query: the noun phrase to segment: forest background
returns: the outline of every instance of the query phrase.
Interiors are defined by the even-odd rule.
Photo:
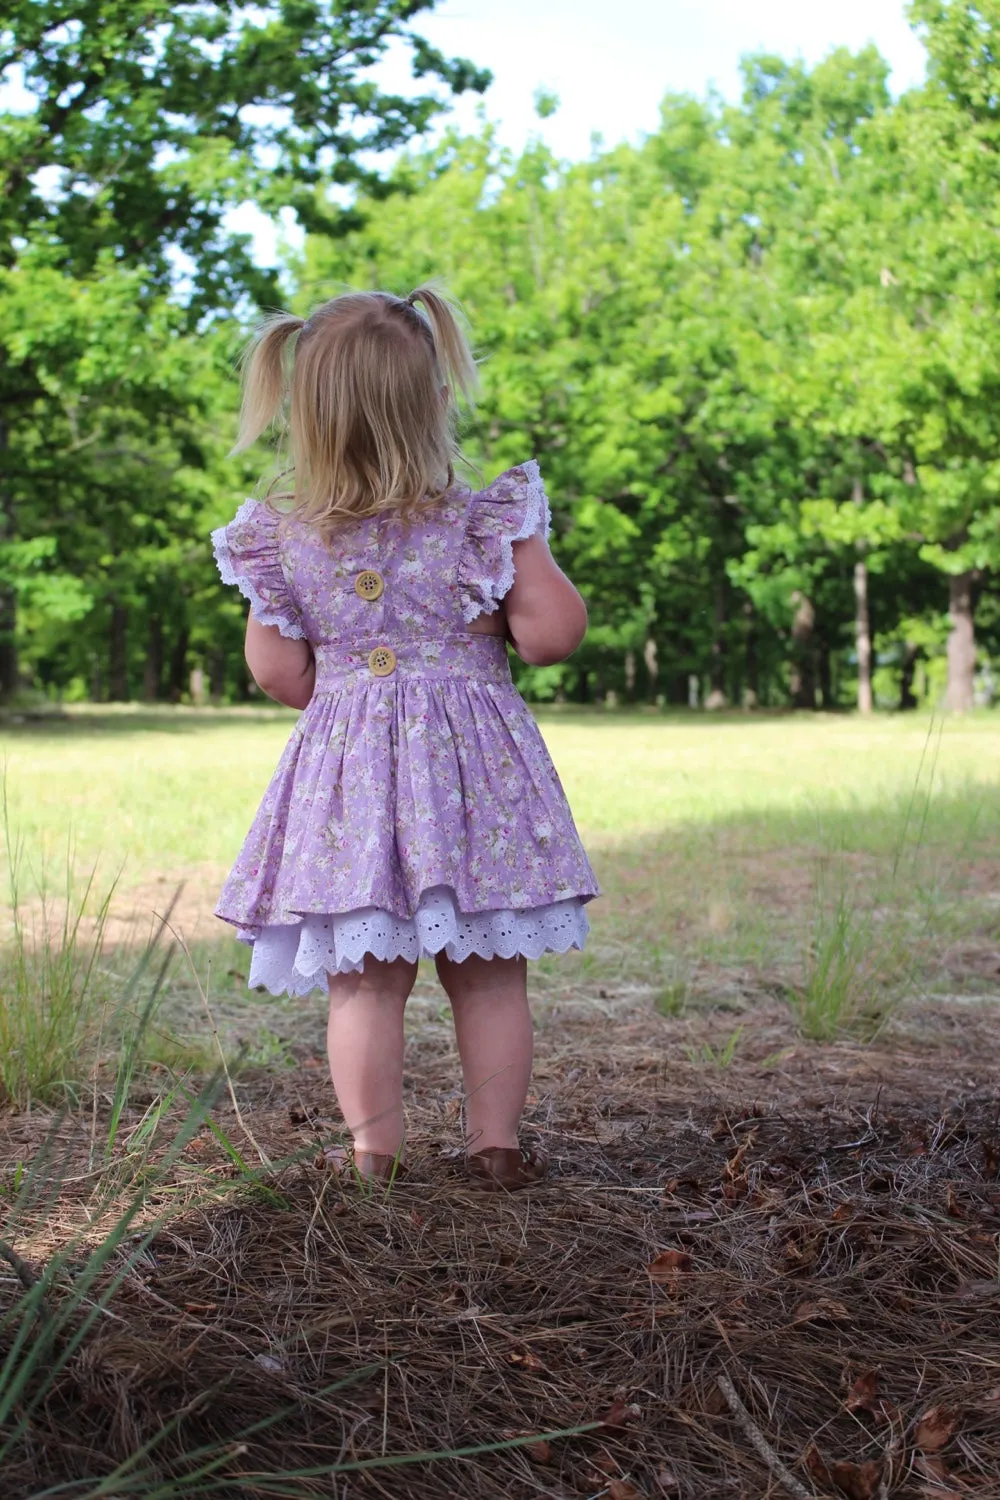
[[[907,12],[928,50],[927,82],[892,99],[878,51],[837,51],[813,68],[766,55],[746,59],[741,102],[668,95],[656,132],[566,163],[537,141],[512,155],[489,126],[422,145],[441,92],[485,88],[488,60],[449,59],[419,38],[419,18],[433,0],[271,0],[261,4],[22,0],[0,16],[0,76],[19,78],[34,103],[0,115],[0,694],[82,700],[243,701],[253,690],[242,659],[243,606],[217,583],[207,536],[260,480],[262,454],[230,460],[238,392],[233,362],[261,307],[308,308],[347,285],[405,291],[439,275],[466,306],[483,362],[483,401],[466,426],[465,451],[483,475],[536,456],[554,504],[554,551],[589,599],[592,627],[586,645],[563,667],[518,670],[530,698],[814,707],[939,705],[961,710],[990,699],[1000,652],[1000,338],[1000,0],[913,0]],[[253,263],[248,238],[226,231],[226,211],[250,200],[271,216],[290,209],[306,237],[273,271]],[[421,82],[409,97],[381,90],[372,66],[402,40]]]

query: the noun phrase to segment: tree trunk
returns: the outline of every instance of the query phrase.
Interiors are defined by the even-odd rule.
[[[918,705],[916,696],[913,691],[913,684],[917,659],[919,654],[919,649],[914,643],[907,641],[904,645],[904,653],[901,671],[900,686],[900,710],[904,711],[916,709]]]
[[[858,558],[854,565],[855,623],[855,632],[858,670],[858,695],[857,704],[860,714],[870,714],[873,709],[872,676],[872,642],[871,638],[868,589],[868,567],[863,558]]]
[[[127,626],[128,616],[126,607],[116,603],[112,607],[110,622],[108,657],[108,695],[110,701],[128,701],[127,651]]]
[[[151,614],[148,620],[147,651],[144,666],[144,681],[143,694],[145,702],[157,702],[160,696],[160,692],[163,660],[163,631],[162,618],[157,614]]]
[[[757,647],[757,626],[756,611],[752,601],[748,599],[743,607],[748,623],[745,648],[745,674],[747,687],[743,705],[750,710],[760,705],[760,686]]]
[[[210,695],[211,702],[217,706],[221,703],[225,691],[226,679],[226,653],[220,648],[213,648],[209,656],[209,673]]]
[[[794,707],[816,710],[816,679],[814,646],[815,608],[807,595],[797,591],[791,598],[796,607],[791,630],[793,647],[791,670],[791,694]]]
[[[971,571],[949,576],[949,612],[951,627],[947,645],[948,675],[945,706],[950,712],[967,712],[974,706],[974,678],[976,659],[973,601],[973,576]]]
[[[185,624],[180,627],[178,635],[175,640],[170,659],[168,690],[170,701],[175,704],[180,702],[187,684],[187,658],[190,636],[189,627]]]
[[[0,593],[0,701],[9,700],[17,691],[20,679],[20,673],[16,639],[17,617],[16,598],[12,590],[2,589]]]
[[[824,711],[830,711],[833,705],[834,699],[832,681],[832,652],[828,641],[824,639],[819,642],[818,653],[818,685]]]
[[[635,653],[631,648],[625,652],[624,661],[624,674],[625,694],[627,701],[632,702],[635,696],[636,662]]]
[[[0,588],[0,701],[9,700],[16,692],[19,686],[19,666],[16,639],[17,618],[16,597],[12,589]],[[12,503],[6,487],[0,479],[0,543],[13,540],[15,535],[15,522]],[[8,445],[8,430],[6,422],[0,416],[0,476],[6,466],[6,453]]]
[[[705,702],[705,707],[715,709],[727,707],[726,684],[726,638],[725,634],[726,618],[725,578],[721,574],[716,581],[714,596],[713,623],[713,634],[709,677],[710,681],[710,690]]]
[[[643,656],[647,680],[647,700],[651,703],[655,703],[658,694],[659,669],[657,644],[653,636],[648,636],[644,644]]]

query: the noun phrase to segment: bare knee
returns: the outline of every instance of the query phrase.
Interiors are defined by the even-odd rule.
[[[483,959],[476,954],[458,963],[440,952],[436,959],[437,972],[441,983],[453,1006],[476,998],[520,996],[526,994],[527,965],[524,957]]]
[[[404,1006],[411,992],[417,975],[417,964],[401,959],[384,962],[369,957],[365,961],[363,970],[355,973],[331,975],[329,981],[330,1005],[336,1007],[353,1001],[378,1002]]]

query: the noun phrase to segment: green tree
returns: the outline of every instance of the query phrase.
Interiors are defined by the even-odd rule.
[[[137,6],[125,0],[16,0],[0,18],[0,80],[20,83],[33,101],[29,110],[0,114],[0,269],[13,276],[59,272],[69,297],[74,284],[100,284],[120,271],[143,271],[133,284],[136,307],[156,322],[163,297],[184,311],[177,338],[249,304],[276,300],[277,272],[253,264],[246,238],[226,228],[229,209],[250,200],[271,215],[289,208],[306,227],[336,234],[353,221],[351,209],[336,207],[315,193],[320,178],[382,191],[370,155],[398,146],[425,127],[442,102],[431,89],[407,98],[380,88],[371,69],[393,41],[408,48],[416,77],[439,80],[452,90],[483,89],[490,75],[461,60],[447,59],[412,30],[414,21],[434,0],[276,0],[256,5],[206,0],[179,7],[162,0]],[[52,431],[52,377],[35,364],[29,339],[14,352],[5,341],[0,350],[0,451],[13,445],[21,482],[0,490],[0,546],[6,549],[8,575],[17,547],[47,534],[48,516],[28,502],[32,456],[49,463],[52,448],[30,434]],[[16,687],[16,589],[0,577],[0,696]],[[93,530],[107,527],[98,489],[81,500]],[[24,283],[8,284],[16,302]],[[55,572],[66,560],[50,555]]]

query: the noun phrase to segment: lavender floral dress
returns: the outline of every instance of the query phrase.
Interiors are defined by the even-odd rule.
[[[599,891],[558,779],[536,724],[511,680],[505,642],[467,629],[480,614],[495,611],[514,581],[513,542],[549,531],[548,505],[537,465],[534,460],[504,473],[481,493],[457,489],[411,524],[389,514],[344,526],[328,546],[311,530],[252,499],[212,538],[222,581],[238,585],[259,622],[311,643],[316,659],[315,695],[301,714],[219,901],[217,913],[253,945],[250,985],[301,995],[326,982],[326,974],[362,969],[365,956],[415,959],[445,951],[452,959],[527,956],[582,947],[589,927],[583,905]]]

